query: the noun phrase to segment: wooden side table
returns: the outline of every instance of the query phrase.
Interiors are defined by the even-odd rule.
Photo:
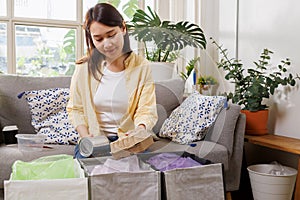
[[[269,135],[255,136],[245,135],[245,141],[254,144],[258,145],[272,149],[280,150],[286,152],[293,153],[291,154],[296,154],[298,157],[298,172],[296,181],[295,190],[294,200],[300,200],[300,139],[297,139],[283,136],[275,135],[267,134]]]

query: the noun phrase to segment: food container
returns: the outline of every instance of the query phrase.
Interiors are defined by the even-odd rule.
[[[44,142],[46,138],[46,136],[45,135],[31,134],[17,134],[16,137],[18,141],[18,147],[20,151],[42,151],[43,145],[44,147]]]

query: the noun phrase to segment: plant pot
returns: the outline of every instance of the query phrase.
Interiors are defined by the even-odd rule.
[[[158,81],[171,79],[173,76],[175,69],[175,65],[174,63],[160,62],[151,62],[150,64],[152,71],[152,76],[154,81]]]
[[[245,134],[250,135],[264,135],[268,134],[267,123],[268,125],[268,116],[269,110],[263,110],[252,112],[248,110],[242,110],[240,111],[246,115],[246,127]]]

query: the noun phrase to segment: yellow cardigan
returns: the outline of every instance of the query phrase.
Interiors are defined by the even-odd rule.
[[[150,67],[148,61],[132,52],[125,61],[125,79],[127,91],[129,95],[129,100],[127,112],[122,119],[118,131],[118,136],[124,136],[124,133],[135,128],[140,124],[144,124],[148,130],[152,130],[158,119],[157,114],[156,105],[155,88]],[[100,129],[93,101],[96,92],[100,82],[96,80],[93,76],[88,73],[87,62],[80,65],[77,65],[71,81],[70,92],[70,98],[67,107],[69,118],[75,128],[81,125],[85,125],[91,133],[95,136],[104,134]],[[99,78],[101,79],[101,74],[99,74]]]

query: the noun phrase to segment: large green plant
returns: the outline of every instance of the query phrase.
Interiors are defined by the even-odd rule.
[[[268,106],[262,103],[264,98],[268,99],[275,91],[280,85],[287,86],[287,85],[294,86],[296,85],[296,79],[300,78],[298,75],[295,76],[290,73],[287,73],[287,68],[291,63],[288,58],[281,60],[281,63],[276,67],[270,66],[271,55],[273,52],[267,49],[263,50],[258,61],[254,62],[255,68],[251,68],[245,69],[243,65],[240,60],[234,59],[229,59],[228,56],[227,49],[224,49],[218,44],[213,39],[213,44],[215,44],[220,52],[221,56],[220,60],[217,64],[219,69],[220,67],[226,72],[225,79],[230,81],[235,84],[235,88],[234,93],[230,92],[227,97],[233,101],[231,102],[241,105],[244,110],[255,111],[263,110],[268,108]]]
[[[206,40],[203,32],[201,28],[196,24],[185,21],[181,21],[177,23],[175,23],[168,21],[162,21],[156,12],[152,11],[148,5],[149,16],[144,10],[138,9],[134,15],[131,21],[127,23],[129,34],[135,37],[135,39],[145,44],[145,52],[147,59],[154,61],[159,61],[166,62],[171,54],[172,57],[176,51],[179,51],[188,46],[204,49],[206,48]],[[153,42],[155,46],[154,50],[148,51],[150,50],[148,44]]]

